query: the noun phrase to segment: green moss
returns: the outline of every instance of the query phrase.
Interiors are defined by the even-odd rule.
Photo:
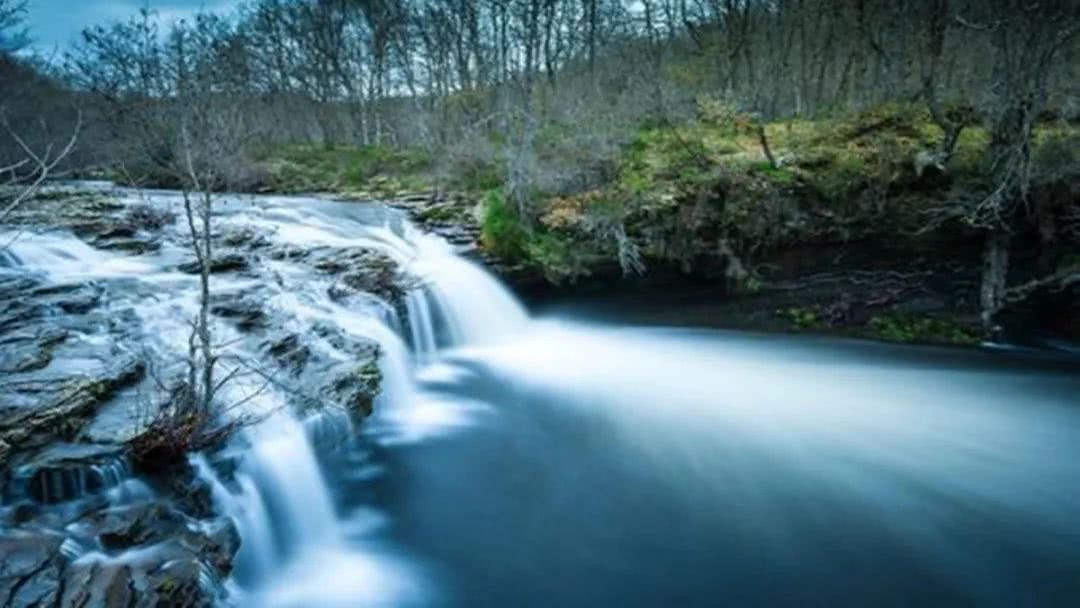
[[[432,164],[431,156],[425,151],[414,149],[399,149],[381,146],[349,147],[345,146],[333,147],[310,145],[290,145],[266,151],[261,155],[260,164],[269,174],[272,187],[276,190],[286,192],[325,191],[354,191],[380,186],[386,192],[422,188],[430,181],[428,177]]]
[[[767,177],[771,181],[781,185],[787,185],[794,184],[797,180],[796,174],[790,170],[782,167],[774,167],[767,161],[755,163],[751,166],[752,171]]]
[[[591,249],[583,243],[577,243],[553,233],[535,233],[525,246],[525,250],[529,261],[540,269],[547,280],[554,284],[561,284],[574,281],[579,278],[589,274],[589,264]]]
[[[821,326],[821,321],[817,311],[810,308],[792,307],[784,310],[778,311],[779,315],[784,318],[790,323],[792,328],[799,331],[811,330]]]
[[[378,362],[378,353],[376,352],[368,361],[338,378],[334,384],[334,390],[340,400],[348,409],[350,413],[360,418],[370,415],[373,410],[374,402],[381,390],[382,375]]]
[[[892,314],[874,316],[867,325],[868,336],[887,341],[910,343],[924,343],[958,345],[973,345],[979,343],[980,337],[974,329],[950,320],[927,316]]]
[[[499,190],[490,190],[485,199],[484,213],[481,234],[481,242],[486,250],[509,262],[515,262],[521,260],[525,253],[525,245],[528,240],[528,233],[520,221],[515,211]]]
[[[845,151],[832,151],[830,160],[811,172],[809,180],[826,200],[832,202],[841,201],[850,196],[866,182],[871,176],[865,158],[858,154]]]
[[[424,223],[430,223],[451,222],[459,219],[462,214],[462,208],[452,203],[444,203],[430,206],[418,212],[416,216],[418,220]]]
[[[464,167],[457,167],[451,178],[452,187],[469,192],[484,192],[503,187],[503,174],[499,166],[494,163],[482,162],[470,164]]]

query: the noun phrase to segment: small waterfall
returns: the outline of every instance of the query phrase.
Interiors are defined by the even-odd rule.
[[[419,363],[428,360],[435,352],[437,348],[435,322],[427,292],[422,289],[416,289],[409,293],[406,299],[406,305],[408,314],[411,342],[414,354]]]
[[[472,263],[452,254],[448,254],[432,259],[426,259],[420,265],[430,283],[426,288],[447,324],[452,345],[457,346],[504,341],[528,323],[528,316],[524,309],[509,292],[490,275]]]
[[[528,313],[511,292],[489,273],[476,264],[456,254],[445,240],[421,232],[410,225],[405,225],[400,234],[385,226],[368,230],[366,236],[370,242],[400,263],[409,274],[419,278],[424,284],[411,294],[407,302],[410,330],[414,351],[420,359],[431,355],[440,345],[459,346],[501,342],[511,337],[528,323]],[[439,340],[440,325],[445,325],[446,336]]]
[[[67,233],[57,231],[41,233],[21,232],[0,232],[0,267],[13,267],[22,266],[47,273],[53,278],[63,280],[85,280],[91,278],[107,277],[149,273],[154,270],[152,266],[136,258],[105,252],[94,248]]]
[[[418,369],[436,359],[440,349],[502,342],[529,321],[525,310],[501,284],[477,265],[457,255],[445,241],[414,229],[395,212],[371,212],[357,206],[305,201],[266,199],[263,205],[240,205],[221,214],[240,216],[245,224],[266,227],[275,245],[378,249],[399,263],[404,273],[422,281],[404,300],[408,321],[403,328],[394,306],[361,298],[344,304],[329,297],[325,278],[301,259],[275,259],[244,273],[215,275],[213,289],[219,293],[256,291],[266,296],[262,304],[288,327],[272,327],[305,335],[330,371],[349,364],[356,352],[317,335],[314,326],[327,327],[362,346],[365,340],[378,343],[382,381],[375,414],[362,432],[382,445],[416,440],[463,423],[462,406],[439,401],[417,384]],[[244,403],[241,413],[258,417],[260,422],[244,430],[233,447],[240,452],[237,469],[223,482],[206,460],[196,456],[191,463],[211,485],[217,507],[236,521],[242,540],[232,584],[238,604],[257,606],[343,606],[423,603],[411,575],[391,557],[352,547],[320,466],[321,442],[332,443],[345,434],[333,410],[307,417],[295,412],[287,390],[234,378],[224,389],[223,402]],[[98,250],[67,233],[0,233],[0,244],[12,243],[0,252],[0,267],[41,272],[57,283],[94,278],[110,288],[104,305],[134,312],[156,358],[182,360],[197,304],[194,277],[176,271],[177,263],[190,257],[185,244],[167,236],[160,251],[140,256]],[[50,474],[28,481],[48,501],[117,486],[127,475],[126,468],[106,463],[100,468],[64,476]],[[265,358],[263,335],[252,337],[224,322],[215,322],[215,338],[239,359],[274,369]],[[309,387],[315,400],[322,395],[322,385]],[[158,203],[174,202],[166,192]]]
[[[28,500],[42,504],[52,504],[81,499],[116,487],[130,478],[130,470],[126,459],[118,455],[107,455],[95,463],[85,463],[74,458],[69,462],[59,461],[41,466],[26,466],[15,469],[4,488],[2,504],[12,504],[21,500]],[[66,449],[76,451],[66,446],[61,446],[53,452]]]

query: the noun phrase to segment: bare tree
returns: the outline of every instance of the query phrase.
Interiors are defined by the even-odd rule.
[[[78,112],[78,118],[70,138],[61,148],[55,148],[50,145],[41,150],[36,150],[19,135],[0,110],[0,125],[23,156],[20,160],[0,168],[0,223],[4,222],[7,217],[21,205],[34,196],[46,181],[75,149],[82,127],[82,115]]]
[[[27,0],[0,0],[0,55],[14,53],[28,47],[31,41],[28,30],[25,25]]]

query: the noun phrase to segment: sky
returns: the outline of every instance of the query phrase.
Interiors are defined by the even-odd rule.
[[[45,54],[64,49],[66,45],[77,39],[81,30],[88,26],[128,18],[145,5],[159,13],[165,22],[188,17],[202,9],[216,11],[229,9],[239,4],[239,0],[29,0],[28,22],[36,51]]]

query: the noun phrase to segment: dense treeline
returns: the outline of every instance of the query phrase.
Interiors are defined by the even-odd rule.
[[[529,230],[553,196],[573,196],[605,185],[615,178],[617,157],[645,126],[683,124],[715,111],[756,136],[763,160],[775,171],[789,159],[771,149],[766,122],[825,118],[865,111],[889,103],[923,108],[940,135],[915,159],[920,175],[926,166],[946,170],[966,128],[986,132],[985,188],[946,201],[925,218],[930,228],[956,221],[987,236],[982,301],[987,322],[1006,303],[1009,239],[1032,226],[1056,225],[1053,240],[1068,232],[1074,210],[1042,212],[1032,202],[1035,124],[1053,119],[1066,124],[1080,117],[1079,0],[920,0],[904,3],[870,0],[256,0],[229,14],[205,14],[166,25],[148,10],[121,22],[90,27],[50,71],[52,87],[62,84],[89,117],[80,150],[93,149],[95,159],[133,180],[152,173],[156,182],[192,188],[248,187],[262,179],[249,161],[280,145],[365,146],[427,150],[445,176],[478,176],[476,183],[499,187],[517,221]],[[3,0],[0,25],[7,41],[6,65],[28,69],[11,59],[10,51],[26,44],[18,3]],[[638,258],[620,216],[597,232],[617,240],[620,260]],[[763,245],[732,240],[732,259]],[[707,155],[692,153],[686,164],[709,165]]]

